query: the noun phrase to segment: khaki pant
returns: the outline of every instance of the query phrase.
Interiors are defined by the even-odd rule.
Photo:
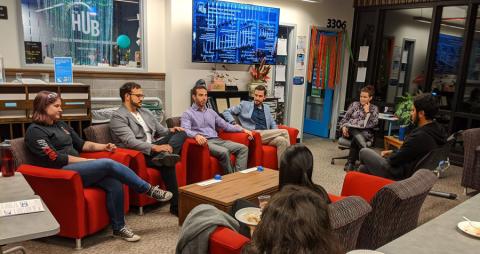
[[[268,130],[256,130],[260,135],[262,140],[262,144],[271,145],[276,147],[277,149],[277,166],[279,166],[282,154],[283,154],[286,149],[290,144],[288,131],[285,129],[272,129]]]

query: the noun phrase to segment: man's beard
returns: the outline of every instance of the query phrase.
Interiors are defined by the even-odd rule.
[[[130,101],[131,106],[137,108],[141,108],[142,106],[142,102],[136,103],[135,103],[132,101]]]
[[[418,127],[419,119],[418,111],[417,113],[416,111],[415,118],[416,119],[412,119],[412,122],[415,127]]]

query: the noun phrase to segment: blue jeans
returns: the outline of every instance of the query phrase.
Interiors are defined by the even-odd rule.
[[[124,209],[124,201],[123,184],[127,185],[135,191],[139,193],[146,193],[151,185],[139,177],[129,168],[120,163],[117,162],[110,159],[98,159],[93,161],[80,162],[66,165],[63,169],[75,171],[79,174],[83,182],[83,186],[86,187],[94,186],[103,189],[106,193],[106,205],[110,217],[113,230],[119,230],[125,226]]]

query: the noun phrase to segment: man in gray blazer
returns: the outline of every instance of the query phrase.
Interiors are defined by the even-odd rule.
[[[150,111],[142,108],[142,103],[144,95],[140,85],[133,82],[127,82],[120,89],[120,94],[123,104],[119,109],[114,112],[110,121],[110,129],[113,142],[119,147],[127,148],[140,151],[144,154],[147,166],[160,170],[163,179],[167,188],[173,195],[170,210],[172,214],[178,214],[178,186],[176,176],[175,165],[180,159],[179,155],[185,139],[186,135],[182,127],[167,128],[161,125]]]
[[[238,105],[229,108],[224,111],[223,115],[226,121],[232,124],[236,123],[234,116],[237,117],[242,127],[249,130],[259,132],[263,144],[271,145],[277,147],[277,159],[279,165],[282,154],[290,144],[288,131],[284,129],[278,129],[277,125],[271,114],[270,107],[263,103],[266,97],[267,89],[262,85],[258,85],[254,90],[254,101],[243,101]]]

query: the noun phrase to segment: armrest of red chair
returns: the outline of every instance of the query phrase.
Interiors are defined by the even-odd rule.
[[[187,173],[188,159],[190,147],[193,146],[197,145],[196,141],[195,140],[191,138],[187,138],[184,142],[182,148],[180,156],[181,156],[181,160],[177,163],[175,167],[176,169],[177,182],[179,187],[187,185]],[[197,164],[192,164],[195,165]]]
[[[299,130],[295,128],[290,127],[283,125],[279,125],[278,128],[282,129],[286,129],[288,131],[290,139],[290,144],[292,145],[297,143],[297,137],[299,133]]]
[[[258,132],[253,131],[253,137],[254,139],[250,141],[249,150],[249,152],[248,167],[252,167],[259,166],[263,164],[263,147],[262,143],[261,136]]]
[[[54,216],[62,225],[60,233],[63,235],[75,236],[79,238],[84,236],[87,230],[85,227],[85,204],[82,180],[77,172],[68,170],[46,168],[25,164],[18,166],[17,171],[23,174],[25,178],[36,194],[40,196],[51,211]]]
[[[250,142],[248,135],[248,134],[241,132],[231,132],[219,131],[219,138],[226,140],[228,140],[242,144],[248,146]]]
[[[328,196],[332,204],[333,203],[334,203],[343,199],[347,197],[345,196],[339,196],[332,194],[328,193]]]
[[[80,153],[80,156],[84,158],[92,159],[96,159],[107,158],[114,160],[128,167],[130,164],[131,157],[129,155],[119,151],[112,152],[104,151],[101,151],[97,152],[84,152]]]
[[[187,138],[184,142],[189,142],[188,151],[187,149],[188,154],[187,159],[187,168],[186,166],[187,174],[187,184],[198,182],[210,178],[205,174],[208,174],[210,165],[210,155],[209,150],[207,145],[203,146],[196,143],[195,139],[191,138]]]
[[[129,157],[130,157],[130,162],[129,166],[140,178],[144,179],[148,179],[149,175],[148,177],[147,167],[144,155],[142,152],[130,149],[124,148],[116,148],[118,149],[114,152],[116,153],[125,154]]]
[[[393,180],[371,175],[353,171],[349,171],[346,175],[344,179],[341,196],[359,196],[363,198],[370,203],[371,200],[378,191],[386,185],[394,182]]]
[[[244,236],[226,227],[219,226],[210,236],[209,241],[209,254],[220,254],[229,253],[233,254],[236,253],[240,254],[243,246],[251,240]]]

